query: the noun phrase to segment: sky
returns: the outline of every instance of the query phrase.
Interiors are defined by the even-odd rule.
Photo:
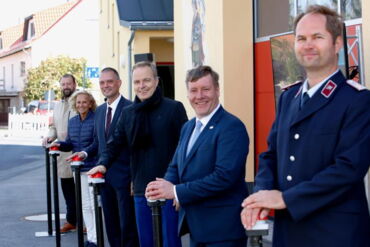
[[[0,30],[3,30],[9,27],[14,26],[23,22],[24,18],[38,11],[45,9],[62,4],[69,1],[67,0],[0,0]]]

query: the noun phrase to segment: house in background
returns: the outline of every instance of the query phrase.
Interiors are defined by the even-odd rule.
[[[151,53],[158,67],[158,74],[161,79],[160,84],[166,97],[174,98],[174,57],[173,6],[173,0],[144,0],[140,1],[134,0],[100,0],[100,64],[101,68],[108,66],[115,67],[119,72],[124,85],[121,88],[122,93],[130,99],[133,99],[133,93],[131,85],[131,68],[135,61],[135,55]]]
[[[0,126],[7,125],[9,108],[17,110],[25,105],[23,89],[26,83],[27,71],[30,68],[36,67],[45,59],[62,55],[77,58],[84,57],[87,61],[87,67],[99,67],[99,17],[98,0],[76,0],[67,2],[64,4],[37,12],[24,19],[23,23],[0,32]],[[95,94],[97,94],[97,79],[91,79],[95,88]]]

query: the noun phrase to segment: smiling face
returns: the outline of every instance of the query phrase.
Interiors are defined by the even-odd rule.
[[[189,101],[195,112],[197,117],[200,118],[204,117],[208,115],[216,108],[219,103],[219,99],[220,93],[219,88],[213,83],[211,75],[207,75],[202,77],[195,81],[187,83],[188,89],[188,97]]]
[[[132,75],[133,77],[133,85],[136,96],[141,100],[139,101],[143,101],[151,97],[155,91],[157,87],[158,83],[158,78],[155,78],[153,72],[150,67],[146,66],[142,67],[138,67],[134,70]]]
[[[319,14],[307,14],[299,21],[296,28],[295,43],[295,52],[298,62],[304,67],[307,72],[328,71],[328,73],[336,70],[338,61],[337,55],[342,45],[341,37],[338,37],[334,43],[332,36],[326,28],[326,16]]]
[[[76,108],[82,119],[84,119],[84,118],[92,107],[92,103],[88,95],[84,94],[78,94],[76,98]]]
[[[115,72],[107,70],[101,73],[99,81],[100,88],[102,93],[107,99],[109,103],[112,103],[119,95],[119,90],[122,82],[121,81],[114,73]]]
[[[60,85],[63,97],[66,98],[70,97],[75,90],[76,88],[76,84],[73,79],[73,78],[69,76],[67,77],[62,77],[60,81]]]

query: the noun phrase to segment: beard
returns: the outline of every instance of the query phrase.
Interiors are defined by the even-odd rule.
[[[62,90],[62,93],[64,98],[67,98],[71,96],[73,92],[71,89],[66,89]]]

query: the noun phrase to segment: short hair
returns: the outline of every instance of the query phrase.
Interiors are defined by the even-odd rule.
[[[336,40],[338,36],[343,36],[342,31],[343,33],[343,21],[341,16],[335,11],[325,6],[319,5],[310,5],[306,10],[306,11],[300,14],[295,18],[294,23],[294,33],[296,33],[296,29],[299,22],[305,15],[310,14],[318,14],[323,15],[326,19],[326,29],[331,35],[333,39],[333,44]]]
[[[149,67],[152,71],[154,78],[157,78],[158,76],[156,65],[152,62],[148,61],[142,61],[137,63],[133,66],[132,70],[132,74],[133,73],[135,69],[145,67]]]
[[[120,78],[119,74],[117,70],[111,67],[106,67],[102,69],[101,72],[101,73],[106,72],[113,72],[113,73],[116,77],[117,80],[120,80]]]
[[[219,77],[218,73],[213,70],[210,66],[202,65],[201,65],[187,71],[186,80],[186,85],[188,88],[188,83],[191,82],[197,81],[199,79],[208,75],[210,75],[212,79],[214,86],[218,88],[219,86]]]
[[[96,102],[92,94],[87,91],[83,90],[81,90],[73,93],[69,100],[69,103],[73,110],[77,112],[76,105],[77,96],[82,95],[87,95],[90,100],[91,104],[92,102],[91,110],[95,111],[95,110],[97,106]]]
[[[76,80],[75,77],[71,74],[67,74],[69,73],[65,74],[61,77],[61,78],[59,82],[64,78],[71,78],[74,84],[76,84]]]

